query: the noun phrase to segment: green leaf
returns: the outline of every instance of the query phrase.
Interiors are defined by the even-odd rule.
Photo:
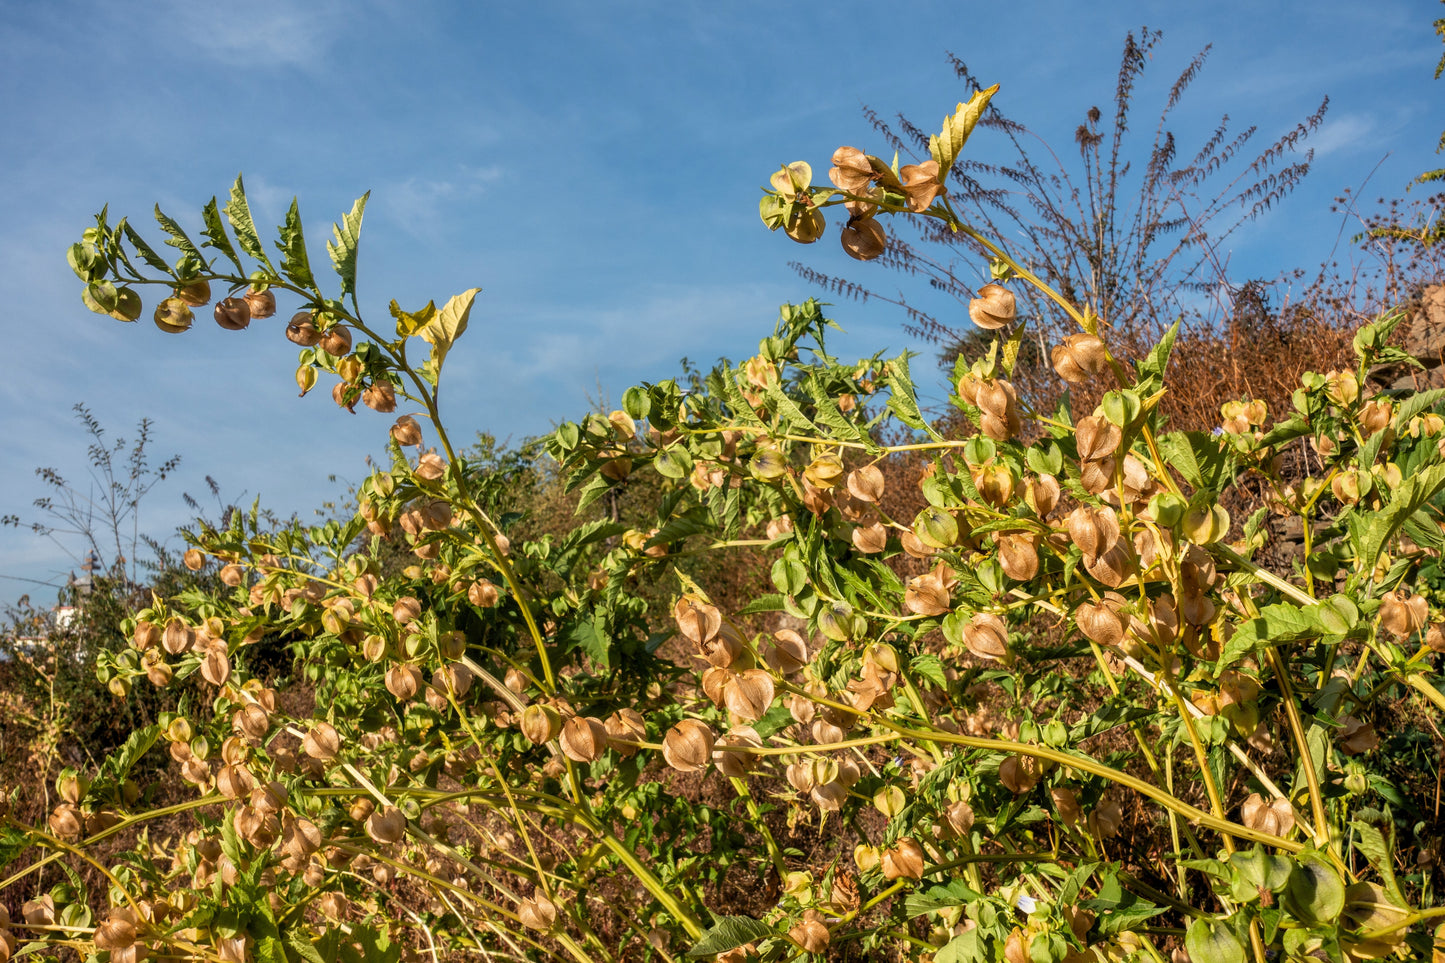
[[[7,825],[0,828],[0,869],[2,869],[32,845],[29,836],[18,826]]]
[[[1357,571],[1365,573],[1372,572],[1383,548],[1407,520],[1445,487],[1445,465],[1436,464],[1408,477],[1402,482],[1389,503],[1380,511],[1365,515],[1363,528],[1360,533],[1360,549],[1357,561]]]
[[[1167,464],[1177,470],[1193,488],[1203,491],[1220,492],[1233,476],[1237,456],[1223,442],[1208,433],[1190,431],[1186,432],[1170,432],[1158,437],[1160,452]]]
[[[1150,395],[1164,385],[1164,376],[1171,353],[1182,323],[1182,316],[1165,333],[1160,340],[1151,350],[1146,358],[1135,364],[1140,378],[1135,390],[1142,396]]]
[[[859,442],[871,453],[877,454],[881,449],[866,431],[842,412],[837,403],[825,389],[817,372],[810,369],[803,384],[814,404],[816,421],[834,429],[837,435]]]
[[[1399,907],[1406,907],[1410,905],[1405,899],[1393,870],[1393,835],[1388,845],[1381,830],[1373,824],[1357,818],[1353,824],[1356,838],[1354,844],[1380,876],[1384,887],[1391,900]]]
[[[771,382],[765,391],[766,397],[770,401],[786,432],[794,434],[813,434],[818,431],[812,422],[797,405],[781,388],[777,382]]]
[[[1395,416],[1395,423],[1403,429],[1413,417],[1436,407],[1445,401],[1445,388],[1424,391],[1413,394],[1401,402]]]
[[[1215,668],[1216,677],[1237,659],[1253,651],[1261,642],[1282,641],[1328,633],[1313,608],[1305,609],[1286,603],[1263,606],[1258,617],[1243,623],[1225,645]]]
[[[1077,905],[1096,913],[1098,928],[1103,935],[1110,936],[1135,928],[1140,922],[1164,913],[1166,909],[1142,900],[1132,892],[1123,889],[1113,868],[1101,873],[1101,884],[1096,898],[1082,901]]]
[[[954,880],[945,885],[935,885],[924,891],[915,891],[906,896],[904,902],[904,913],[908,919],[944,908],[972,903],[984,899],[984,895],[971,889],[961,880]]]
[[[775,934],[769,925],[759,920],[744,916],[717,917],[713,926],[703,933],[700,939],[686,954],[689,958],[699,958],[721,954],[752,942],[757,942]]]
[[[929,653],[925,653],[914,658],[910,664],[910,671],[931,681],[941,689],[947,690],[947,680],[943,664],[939,657]]]
[[[119,224],[118,228],[135,249],[142,259],[153,268],[174,277],[174,270],[164,258],[162,258],[129,224],[124,218]]]
[[[133,732],[122,746],[107,761],[107,767],[118,782],[124,780],[131,769],[152,747],[159,737],[160,729],[159,724],[152,724]]]
[[[281,272],[299,288],[316,290],[316,284],[309,262],[302,223],[297,200],[293,198],[284,223],[279,229],[280,239],[276,245],[282,256]]]
[[[328,241],[326,246],[334,267],[341,280],[341,292],[343,296],[350,294],[354,297],[358,246],[363,214],[370,192],[368,191],[355,201],[350,213],[343,216],[341,223],[332,225],[334,241]]]
[[[746,605],[734,612],[738,617],[771,612],[785,611],[784,596],[780,594],[772,593],[756,597]]]
[[[994,958],[988,951],[987,943],[980,934],[982,930],[974,928],[955,937],[942,947],[934,957],[935,963],[987,963]]]
[[[166,244],[173,246],[202,264],[209,264],[194,243],[186,234],[179,224],[163,212],[157,203],[154,210],[154,216],[160,226],[169,236]]]
[[[450,298],[434,317],[419,329],[416,334],[433,345],[432,355],[439,370],[447,352],[458,338],[465,332],[475,298],[481,288],[472,288]]]
[[[887,405],[903,423],[914,429],[924,431],[937,442],[944,440],[923,417],[916,400],[916,389],[911,379],[908,364],[908,354],[905,353],[887,362],[888,377],[886,381],[891,391]]]
[[[241,250],[274,272],[257,232],[245,193],[242,177],[239,174],[230,192],[229,200],[224,210]]]
[[[959,103],[954,114],[944,120],[940,135],[930,136],[929,147],[931,158],[938,163],[940,181],[947,177],[949,171],[962,150],[969,136],[978,123],[991,98],[1000,87],[996,84],[986,89],[975,92],[967,103]]]
[[[245,270],[235,251],[227,234],[218,209],[216,197],[212,197],[203,210],[203,219],[204,225],[203,234],[207,239],[205,246],[218,250],[234,264],[239,274],[244,274]]]
[[[1190,925],[1185,936],[1185,944],[1193,963],[1245,963],[1247,955],[1245,946],[1226,922],[1205,917],[1198,917]]]
[[[584,615],[563,625],[559,630],[557,635],[558,641],[578,648],[599,665],[608,669],[612,669],[611,654],[611,637],[602,630],[595,618]]]
[[[390,313],[396,321],[396,330],[399,337],[404,338],[414,335],[433,320],[436,315],[436,309],[434,301],[429,301],[426,306],[416,312],[406,312],[401,309],[395,300],[391,300],[389,307]]]

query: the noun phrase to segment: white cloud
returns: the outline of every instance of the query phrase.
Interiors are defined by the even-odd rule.
[[[1332,117],[1326,120],[1320,129],[1309,137],[1307,145],[1314,149],[1317,159],[1341,150],[1358,150],[1365,146],[1373,148],[1380,132],[1376,116],[1356,113]]]

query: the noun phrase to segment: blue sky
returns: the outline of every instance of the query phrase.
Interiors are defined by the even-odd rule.
[[[69,409],[86,402],[115,436],[130,437],[142,416],[154,419],[156,455],[182,454],[182,471],[153,491],[142,508],[142,528],[163,537],[187,518],[181,492],[201,493],[210,474],[226,495],[305,515],[366,474],[365,456],[381,453],[388,418],[339,412],[322,390],[298,401],[291,381],[296,357],[277,320],[229,334],[206,321],[181,338],[89,314],[63,254],[103,204],[142,227],[154,202],[187,224],[243,170],[259,223],[276,225],[298,195],[318,262],[329,226],[361,192],[373,191],[362,239],[360,293],[364,315],[383,318],[390,298],[412,308],[481,285],[470,331],[448,360],[447,414],[457,435],[482,429],[515,441],[585,412],[598,396],[615,401],[629,384],[675,375],[679,358],[745,357],[771,328],[779,302],[815,295],[786,265],[793,258],[910,294],[908,279],[844,259],[831,234],[810,249],[766,232],[757,217],[758,188],[779,163],[806,158],[821,172],[840,143],[884,152],[860,111],[864,104],[934,126],[962,96],[944,55],[954,51],[982,78],[1002,84],[998,101],[1066,155],[1085,109],[1110,102],[1123,35],[1145,24],[1165,31],[1138,99],[1139,120],[1151,126],[1167,84],[1205,43],[1214,50],[1173,124],[1185,144],[1199,144],[1223,113],[1271,139],[1332,98],[1307,187],[1233,237],[1224,255],[1240,278],[1316,266],[1331,253],[1342,226],[1329,199],[1370,177],[1365,196],[1396,194],[1415,173],[1435,165],[1445,83],[1430,80],[1441,49],[1429,26],[1445,9],[1430,0],[1167,3],[850,3],[650,2],[529,4],[258,0],[232,8],[174,0],[129,3],[0,1],[0,324],[10,361],[0,387],[10,424],[0,477],[0,514],[22,513],[44,492],[32,469],[45,464],[83,480],[86,438]],[[73,566],[63,552],[27,533],[0,528],[0,602],[30,590],[38,600]],[[836,347],[853,356],[913,347],[888,306],[839,302],[832,312],[849,333]],[[969,149],[988,150],[981,131]]]

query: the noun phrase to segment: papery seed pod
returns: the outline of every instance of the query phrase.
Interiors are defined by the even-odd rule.
[[[411,446],[420,446],[422,442],[422,434],[417,421],[408,414],[397,419],[391,430],[391,437],[399,445],[404,447]]]
[[[343,357],[351,353],[352,343],[351,333],[345,325],[337,324],[323,331],[317,345],[325,352],[336,357]]]
[[[267,849],[279,837],[280,825],[278,818],[273,813],[261,813],[251,806],[243,806],[235,811],[232,824],[239,836],[258,848]]]
[[[790,929],[788,935],[790,939],[807,953],[820,954],[826,950],[830,941],[830,932],[825,924],[817,919],[809,919],[794,926]]]
[[[554,903],[544,895],[538,893],[531,898],[520,901],[517,910],[517,917],[522,924],[528,928],[544,932],[550,931],[556,923],[557,909]]]
[[[741,778],[754,769],[761,761],[761,757],[745,752],[729,750],[756,748],[761,748],[762,741],[756,730],[749,726],[736,726],[716,741],[712,756],[714,764],[723,775],[733,778]]]
[[[1061,821],[1066,825],[1072,826],[1077,824],[1081,816],[1081,809],[1075,792],[1067,787],[1055,787],[1049,791],[1056,813]]]
[[[224,686],[231,676],[231,666],[225,647],[209,651],[200,663],[200,673],[204,680],[217,687]]]
[[[759,669],[749,669],[733,676],[723,688],[723,698],[729,712],[748,722],[760,720],[771,706],[775,691],[772,678],[766,671]]]
[[[1066,338],[1062,344],[1052,349],[1051,358],[1055,370],[1064,381],[1071,383],[1080,383],[1103,374],[1108,370],[1107,354],[1103,343],[1096,335],[1080,332]]]
[[[1043,775],[1042,761],[1035,757],[1015,754],[1005,758],[1000,765],[999,772],[1000,781],[1012,792],[1020,795],[1031,791]]]
[[[221,581],[230,588],[238,587],[243,582],[245,573],[244,569],[239,564],[231,563],[222,567],[218,573]]]
[[[1100,555],[1084,557],[1085,568],[1092,577],[1111,588],[1117,588],[1138,572],[1138,565],[1131,544],[1123,538],[1119,538]]]
[[[413,664],[400,664],[389,667],[385,675],[385,684],[388,691],[397,699],[403,702],[408,701],[415,697],[422,684],[422,674],[420,668]]]
[[[336,757],[339,752],[341,742],[339,734],[332,724],[325,722],[318,722],[302,739],[302,749],[308,755],[320,761],[328,761]]]
[[[1325,374],[1326,390],[1326,395],[1335,405],[1346,407],[1353,404],[1359,398],[1359,383],[1353,371],[1343,370],[1336,370]]]
[[[54,926],[56,921],[56,905],[53,897],[48,894],[37,899],[25,901],[21,907],[22,917],[29,926]]]
[[[182,284],[175,289],[175,297],[192,307],[199,307],[209,303],[211,296],[211,289],[208,281],[204,279],[199,279]]]
[[[318,907],[322,914],[329,919],[336,920],[343,920],[348,915],[350,904],[345,894],[334,892],[326,892],[318,901]],[[316,885],[320,885],[319,881]]]
[[[814,458],[804,471],[804,480],[815,488],[827,490],[836,486],[844,478],[844,469],[841,458],[837,454],[831,453],[825,453]]]
[[[241,298],[228,297],[216,303],[213,312],[213,317],[217,324],[224,329],[233,331],[242,330],[248,327],[251,319],[251,312],[247,301]]]
[[[975,400],[983,416],[980,428],[987,437],[1000,441],[1007,440],[1017,433],[1020,427],[1015,390],[1009,382],[1003,379],[987,379],[982,381],[976,391]]]
[[[876,521],[868,526],[855,526],[850,535],[850,539],[855,549],[862,554],[876,554],[884,551],[887,547],[888,531],[881,523]]]
[[[1276,836],[1283,836],[1295,825],[1295,819],[1293,809],[1288,800],[1281,797],[1275,797],[1267,803],[1259,793],[1252,793],[1241,806],[1241,822],[1250,829]]]
[[[562,721],[560,715],[553,706],[534,703],[525,707],[520,716],[519,727],[524,737],[534,744],[542,744],[551,741],[559,736],[562,730]]]
[[[885,481],[883,474],[876,465],[866,465],[848,473],[846,480],[847,490],[853,497],[868,503],[877,503],[884,493]]]
[[[399,842],[405,835],[407,824],[406,816],[395,806],[385,806],[381,809],[373,812],[367,817],[365,827],[367,835],[374,841],[382,845]]]
[[[127,919],[119,918],[113,914],[97,926],[94,932],[93,941],[96,948],[103,951],[118,952],[126,949],[136,942],[137,932],[134,923]]]
[[[906,837],[901,839],[891,848],[884,851],[882,855],[881,864],[884,877],[890,881],[902,878],[917,880],[922,879],[924,864],[924,853],[919,843],[911,838]]]
[[[683,596],[673,607],[673,617],[682,636],[700,646],[717,636],[722,626],[721,613],[717,607],[691,596]]]
[[[1120,531],[1117,513],[1108,506],[1085,506],[1074,509],[1067,517],[1067,530],[1072,541],[1081,551],[1086,559],[1106,551],[1119,540]]]
[[[249,798],[251,807],[264,814],[278,813],[284,809],[290,794],[284,785],[275,779],[263,786],[259,786],[253,790]]]
[[[768,665],[780,674],[786,676],[798,671],[808,662],[807,646],[802,637],[796,632],[790,629],[782,629],[773,633],[773,639],[763,650],[764,658]]]
[[[146,620],[138,620],[132,636],[132,646],[141,653],[162,641],[162,629],[154,623]]]
[[[322,840],[321,832],[314,822],[304,817],[293,817],[288,813],[283,823],[282,836],[282,851],[290,855],[303,858],[319,850]]]
[[[1429,613],[1428,601],[1421,595],[1406,595],[1402,590],[1393,590],[1382,595],[1379,612],[1380,626],[1398,639],[1405,639],[1420,631],[1428,621]]]
[[[1122,433],[1120,428],[1100,416],[1091,415],[1080,419],[1074,427],[1078,453],[1080,460],[1095,461],[1108,457],[1116,451],[1122,439]]]
[[[970,833],[975,821],[975,814],[968,802],[960,800],[950,804],[944,812],[944,819],[948,832],[954,836],[965,837]]]
[[[806,244],[812,243],[819,239],[825,231],[826,221],[821,211],[812,207],[799,207],[795,212],[785,228],[785,233],[792,239],[799,243]]]
[[[1379,738],[1374,726],[1355,717],[1347,715],[1339,720],[1341,727],[1336,734],[1336,739],[1340,748],[1345,754],[1353,756],[1378,748]]]
[[[1008,577],[1017,581],[1028,581],[1034,578],[1038,571],[1040,563],[1038,554],[1039,536],[1035,533],[1015,533],[1000,534],[997,544],[997,558],[1004,572]]]
[[[269,290],[256,290],[252,288],[244,295],[244,299],[249,309],[251,320],[261,320],[271,317],[275,314],[276,304],[274,293]]]
[[[1076,624],[1083,635],[1092,641],[1105,646],[1117,646],[1124,638],[1124,622],[1120,617],[1116,608],[1104,602],[1082,603],[1074,612]]]
[[[49,828],[54,835],[66,840],[75,840],[81,835],[83,827],[81,811],[72,804],[66,803],[51,811],[48,821]]]
[[[975,486],[986,503],[999,510],[1005,510],[1013,498],[1016,481],[1011,469],[1006,464],[990,464],[971,470]]]
[[[1036,477],[1032,477],[1025,482],[1024,495],[1026,503],[1041,518],[1047,517],[1057,505],[1060,497],[1060,485],[1053,475],[1042,475]]]
[[[952,570],[941,563],[929,572],[909,579],[906,586],[904,604],[911,612],[926,616],[934,616],[941,615],[949,611],[952,605],[951,590],[958,583]]]
[[[205,566],[205,554],[198,549],[193,547],[187,550],[182,557],[182,561],[186,568],[192,571],[198,571]]]
[[[643,717],[634,709],[627,707],[615,711],[603,723],[609,746],[624,757],[630,757],[638,751],[638,746],[628,744],[646,741],[646,727]]]
[[[1009,324],[1016,317],[1016,299],[1012,291],[999,284],[992,283],[979,288],[978,297],[970,300],[968,311],[971,320],[979,327],[989,330],[996,330]]]
[[[397,623],[404,625],[416,619],[421,614],[422,606],[419,600],[411,596],[403,596],[394,603],[392,609],[392,614]]]
[[[1110,798],[1100,802],[1090,814],[1087,819],[1087,826],[1092,834],[1102,839],[1107,839],[1117,835],[1122,825],[1122,811],[1118,803]]]
[[[270,724],[269,716],[265,709],[258,705],[253,703],[243,706],[234,713],[232,719],[232,724],[234,731],[256,744],[265,737],[269,730]]]
[[[811,801],[824,813],[841,811],[842,805],[848,796],[846,787],[836,782],[815,785],[809,794]]]
[[[887,236],[881,224],[872,216],[855,216],[850,218],[842,230],[840,238],[843,249],[852,258],[862,261],[869,261],[879,257],[887,250]]]
[[[446,462],[437,454],[433,450],[421,455],[414,473],[418,479],[425,481],[436,481],[444,476],[446,468]]]
[[[965,645],[970,652],[977,657],[990,660],[1005,662],[1011,661],[1012,654],[1008,646],[1008,636],[1006,624],[997,616],[991,613],[976,613],[962,629],[962,637]]]
[[[574,716],[564,723],[559,738],[560,745],[565,755],[574,762],[585,763],[593,762],[602,757],[608,748],[606,730],[601,720],[592,717]]]
[[[357,355],[349,355],[342,358],[336,365],[336,371],[346,386],[346,390],[349,395],[354,392],[361,377],[364,372],[364,367]]]
[[[154,310],[153,319],[157,327],[165,333],[182,333],[190,328],[195,320],[190,306],[178,297],[170,297],[161,301]]]
[[[216,775],[216,788],[223,795],[230,799],[237,799],[248,797],[255,788],[255,780],[250,771],[239,765],[228,764],[221,766]]]
[[[852,194],[865,194],[876,176],[866,154],[856,148],[845,146],[837,149],[832,156],[833,167],[829,171],[829,177],[832,183],[840,189]]]
[[[162,639],[162,646],[169,653],[173,655],[180,655],[190,650],[195,642],[195,631],[180,618],[172,618],[167,622]]]
[[[362,400],[366,407],[381,413],[389,413],[394,411],[396,407],[395,387],[388,381],[376,381],[362,391]]]
[[[724,625],[718,634],[700,646],[700,653],[711,665],[722,668],[731,667],[744,650],[743,641],[731,625]]]
[[[700,772],[708,766],[714,746],[715,739],[711,729],[703,722],[693,719],[684,719],[668,731],[664,739],[663,750],[664,759],[671,768],[684,772]]]
[[[285,333],[288,340],[304,348],[315,347],[320,341],[322,336],[314,321],[314,315],[310,312],[299,312],[292,317],[287,326]]]

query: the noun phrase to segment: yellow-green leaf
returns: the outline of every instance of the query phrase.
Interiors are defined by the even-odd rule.
[[[407,312],[402,310],[394,299],[390,304],[390,313],[396,320],[396,329],[399,337],[404,338],[417,334],[420,330],[432,321],[436,315],[436,308],[434,302],[430,302],[423,308],[415,312]]]
[[[1000,85],[996,84],[989,88],[976,92],[967,103],[960,103],[952,116],[945,119],[941,133],[930,138],[929,147],[931,156],[939,164],[939,180],[944,180],[993,95],[998,91]]]
[[[436,314],[429,322],[416,332],[419,336],[433,345],[433,356],[439,369],[446,354],[450,348],[466,329],[471,308],[481,288],[473,288],[451,298]]]

